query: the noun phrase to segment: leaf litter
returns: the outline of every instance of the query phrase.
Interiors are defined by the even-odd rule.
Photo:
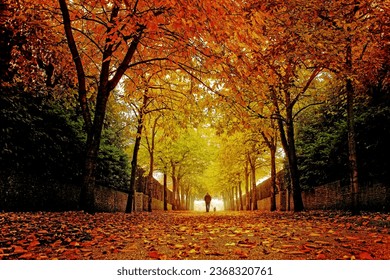
[[[352,216],[348,212],[334,211],[309,211],[300,213],[284,212],[267,212],[255,211],[206,213],[173,211],[169,212],[156,211],[152,213],[99,213],[92,215],[82,212],[72,212],[0,213],[0,259],[6,260],[25,259],[45,260],[50,259],[138,259],[278,259],[311,259],[315,260],[360,259],[364,260],[383,259],[390,259],[390,215],[382,213],[365,213],[360,216]]]

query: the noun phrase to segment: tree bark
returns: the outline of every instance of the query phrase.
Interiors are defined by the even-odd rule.
[[[131,173],[130,180],[129,193],[126,208],[126,213],[130,213],[134,210],[134,206],[135,200],[134,202],[135,188],[136,177],[137,165],[137,160],[139,148],[140,146],[141,138],[140,134],[142,130],[142,123],[141,125],[139,121],[137,129],[137,134],[133,151],[133,154],[131,164]]]
[[[251,176],[252,200],[251,210],[257,210],[257,204],[256,185],[256,159],[250,157],[250,166]]]
[[[129,193],[126,208],[126,213],[131,213],[133,210],[135,201],[134,201],[136,177],[138,158],[138,154],[140,146],[142,135],[143,128],[144,124],[144,120],[145,108],[148,101],[148,97],[145,93],[143,100],[143,104],[141,108],[140,107],[140,111],[138,119],[137,132],[134,146],[132,159],[131,164],[131,171],[130,180]]]
[[[358,174],[357,155],[356,148],[354,112],[354,90],[351,78],[347,76],[346,81],[347,107],[347,116],[348,138],[349,163],[350,167],[350,182],[352,197],[352,201],[351,210],[354,215],[360,214],[359,191],[359,181]],[[346,63],[348,75],[352,72],[352,55],[351,38],[348,38],[346,53]]]
[[[278,119],[277,119],[280,136],[283,148],[288,160],[288,167],[291,184],[291,188],[293,193],[294,211],[298,212],[304,210],[299,179],[299,176],[297,160],[295,144],[294,129],[293,109],[293,105],[291,102],[289,93],[286,89],[285,93],[286,111],[286,116],[284,120],[282,118],[278,108],[276,93],[272,92],[272,96],[274,104],[278,111]]]
[[[160,120],[161,115],[155,119],[152,128],[151,137],[151,141],[149,142],[147,137],[148,148],[150,159],[149,164],[148,185],[149,200],[148,201],[148,209],[150,213],[152,210],[152,200],[153,186],[152,182],[153,182],[154,162],[155,139],[156,135],[156,130],[158,122],[159,118]]]
[[[167,211],[168,210],[167,195],[168,192],[167,187],[167,176],[166,172],[164,172],[163,183],[163,195],[164,207],[164,211]]]
[[[80,201],[81,208],[87,212],[91,213],[95,212],[95,198],[94,194],[96,174],[95,175],[97,164],[98,152],[99,150],[103,124],[104,121],[106,104],[108,99],[108,93],[105,94],[100,94],[101,99],[100,97],[97,101],[95,116],[94,122],[92,128],[89,132],[87,136],[86,152],[83,175],[81,192]]]
[[[293,121],[292,116],[292,111],[287,113],[287,120],[286,127],[287,131],[288,147],[288,154],[289,168],[291,180],[292,193],[294,205],[294,212],[304,211],[304,207],[302,199],[299,177],[298,165],[297,160],[295,144],[294,129]]]
[[[274,147],[270,149],[271,155],[271,202],[270,211],[276,211],[277,208],[276,203],[276,161],[276,148]]]
[[[239,195],[240,206],[239,210],[243,211],[241,210],[243,210],[243,203],[242,192],[241,183],[243,182],[239,181],[238,187]]]
[[[174,162],[172,161],[171,160],[172,174],[171,172],[172,181],[173,187],[172,185],[173,197],[172,208],[173,210],[177,210],[177,187],[178,189],[177,183],[176,170],[176,166]]]
[[[245,163],[245,171],[244,169],[245,175],[245,194],[246,192],[245,199],[245,210],[250,210],[250,199],[249,182],[249,166],[248,168],[249,162],[249,156],[247,153],[247,157]]]
[[[233,211],[235,210],[234,199],[234,187],[231,187],[230,190],[230,207]]]
[[[181,191],[180,176],[178,175],[176,179],[177,189],[176,187],[177,197],[177,210],[181,210]]]
[[[261,132],[261,133],[266,144],[270,151],[271,159],[271,200],[270,211],[275,211],[277,207],[276,206],[276,188],[277,190],[276,183],[276,151],[277,145],[276,138],[275,136],[267,137],[267,135],[263,132]]]

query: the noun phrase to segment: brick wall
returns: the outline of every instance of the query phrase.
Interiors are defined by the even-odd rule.
[[[123,192],[100,186],[95,189],[94,193],[95,197],[95,203],[96,211],[101,212],[125,212],[127,203],[128,195],[128,194]]]
[[[79,209],[80,188],[76,185],[64,184],[52,181],[39,181],[35,178],[24,174],[13,174],[6,176],[0,176],[0,211],[70,211]],[[95,198],[95,204],[97,212],[125,212],[127,202],[128,194],[124,192],[101,186],[97,186],[94,192]],[[163,209],[163,203],[160,198],[162,198],[162,185],[155,185],[156,190],[155,194],[158,198],[154,198],[154,210]],[[172,198],[171,192],[168,192],[168,198]],[[168,207],[173,208],[169,204]]]
[[[349,186],[342,185],[339,181],[316,187],[309,191],[302,191],[302,197],[304,206],[306,210],[324,209],[345,210],[351,208],[352,200],[351,192]],[[382,183],[368,183],[366,184],[360,184],[360,190],[359,199],[362,210],[377,211],[390,211],[390,186]],[[290,210],[293,210],[293,204],[292,195],[289,196],[288,190],[281,190],[276,196],[277,210],[284,211],[288,209],[288,196],[290,199]],[[271,201],[269,197],[266,197],[259,200],[257,203],[259,210],[269,210]],[[268,189],[269,185],[266,181],[265,184],[260,184],[258,188],[266,187]]]
[[[340,185],[340,182],[334,182],[332,183],[317,187],[310,191],[306,191],[302,193],[303,202],[304,202],[305,209],[351,209],[352,197],[349,186]],[[382,211],[386,211],[390,210],[390,205],[389,201],[390,193],[390,186],[386,184],[374,183],[370,183],[366,184],[361,184],[360,187],[359,200],[362,210]]]

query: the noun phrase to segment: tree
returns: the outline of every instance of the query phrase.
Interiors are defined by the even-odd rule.
[[[59,0],[63,24],[70,51],[73,58],[77,74],[79,102],[83,115],[87,132],[86,157],[84,168],[82,195],[83,204],[87,211],[93,211],[93,201],[94,175],[99,148],[102,126],[105,115],[106,103],[111,92],[118,84],[130,67],[148,62],[159,61],[168,63],[178,58],[178,62],[191,57],[191,53],[196,45],[193,39],[199,32],[193,21],[198,15],[198,8],[193,5],[178,5],[169,1],[157,1],[153,3],[148,3],[141,1],[123,1],[97,2],[93,1],[73,2],[67,4],[65,0]],[[92,115],[88,103],[88,78],[91,74],[95,77],[96,95],[96,102]],[[190,18],[185,21],[181,21],[181,15],[192,7]],[[84,52],[83,45],[89,48]],[[188,54],[183,54],[184,50]],[[96,55],[99,59],[95,59]]]
[[[365,88],[367,88],[367,83],[371,83],[376,80],[383,74],[383,66],[387,65],[383,62],[383,58],[389,55],[388,48],[385,43],[389,41],[384,35],[390,19],[387,12],[388,8],[384,2],[347,0],[334,3],[329,1],[314,3],[309,10],[315,13],[314,23],[317,28],[317,30],[321,44],[317,43],[321,52],[329,56],[324,61],[324,65],[336,74],[340,81],[343,81],[344,87],[343,93],[346,95],[347,105],[348,144],[350,173],[350,179],[352,199],[352,210],[355,214],[359,213],[359,182],[358,161],[356,149],[354,111],[354,102],[357,94],[365,92]],[[337,57],[332,54],[337,53]]]

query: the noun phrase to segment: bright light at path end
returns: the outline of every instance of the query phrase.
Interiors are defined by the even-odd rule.
[[[214,210],[214,206],[216,209],[216,211],[223,211],[224,209],[224,205],[223,200],[219,199],[215,199],[213,198],[210,205],[210,212],[213,212]],[[198,211],[205,212],[206,210],[205,201],[203,200],[195,200],[194,203],[194,211]]]

